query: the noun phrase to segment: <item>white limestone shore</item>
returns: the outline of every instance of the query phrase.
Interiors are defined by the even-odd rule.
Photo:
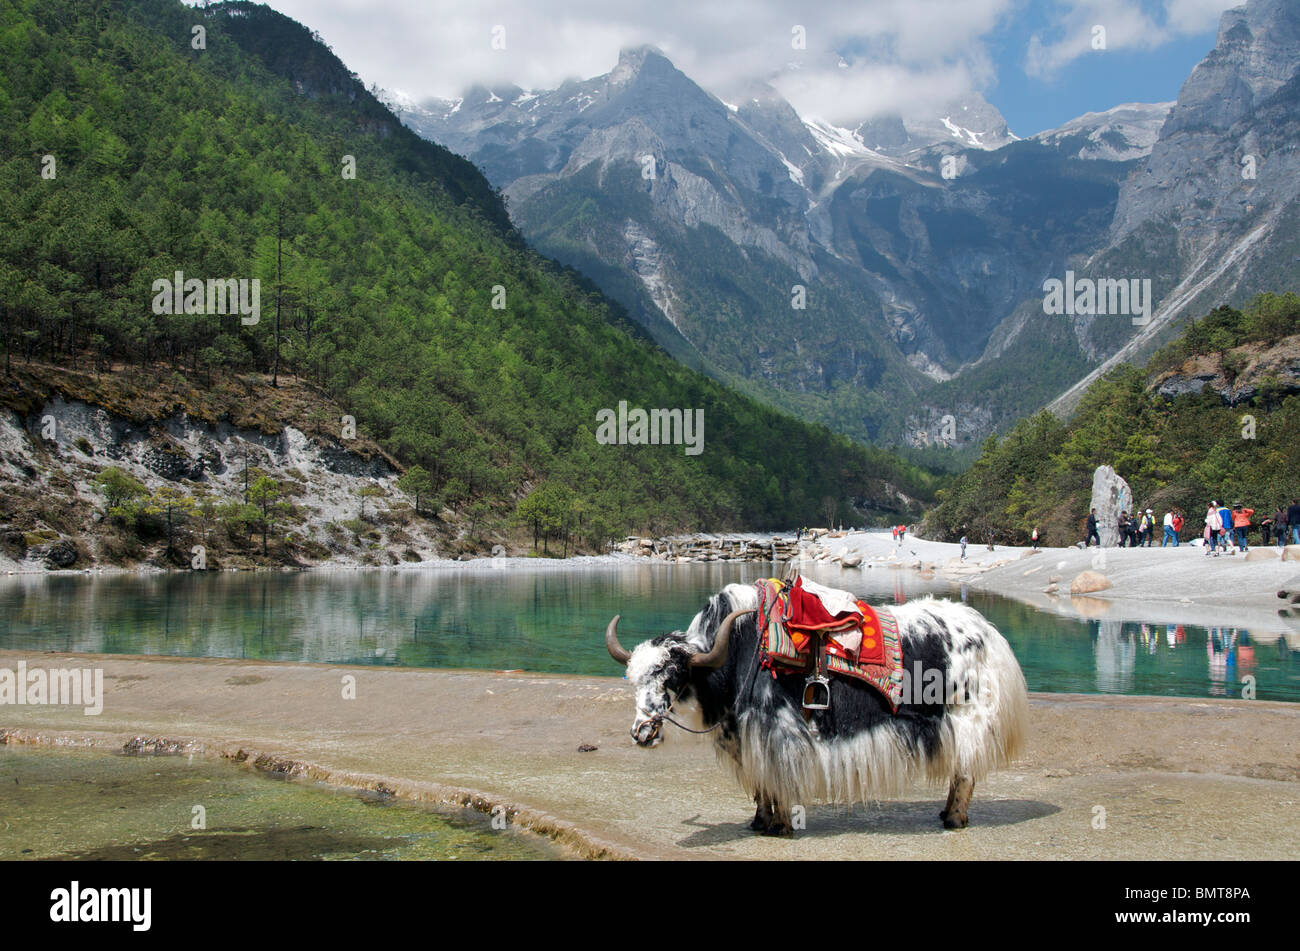
[[[899,545],[888,532],[848,532],[838,536],[824,535],[804,545],[798,563],[804,570],[813,565],[853,565],[850,571],[906,570],[935,581],[1014,598],[1045,611],[1069,616],[1220,626],[1258,627],[1297,633],[1279,610],[1287,606],[1276,594],[1294,580],[1300,588],[1300,547],[1254,546],[1246,553],[1209,557],[1200,546],[1183,544],[1175,548],[1042,548],[1037,552],[1023,547],[968,544],[964,561],[958,545],[907,536]],[[1110,586],[1101,590],[1071,594],[1071,585],[1084,571],[1101,574]]]

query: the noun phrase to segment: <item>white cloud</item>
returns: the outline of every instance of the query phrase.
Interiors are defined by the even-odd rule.
[[[1215,28],[1223,11],[1240,4],[1241,0],[1163,0],[1156,17],[1148,14],[1137,0],[1061,0],[1051,31],[1030,36],[1024,64],[1026,73],[1031,76],[1049,78],[1081,56],[1095,52],[1094,39],[1097,27],[1104,28],[1104,49],[1110,51],[1126,49],[1152,50],[1180,37],[1202,33]]]
[[[968,69],[958,66],[920,71],[897,65],[865,63],[835,71],[792,71],[779,78],[774,85],[801,115],[823,118],[835,123],[866,120],[889,114],[910,115],[958,98],[977,87]]]
[[[660,47],[684,73],[725,98],[740,82],[772,81],[800,111],[836,121],[873,116],[988,89],[997,81],[987,39],[1011,17],[1044,0],[822,0],[658,0],[636,3],[602,0],[342,0],[269,0],[271,6],[316,30],[363,80],[416,97],[455,97],[471,84],[517,84],[526,88],[553,88],[565,79],[591,77],[612,69],[621,48],[646,43]],[[1221,11],[1239,0],[1144,0],[1158,16],[1146,15],[1138,0],[1055,0],[1049,28],[1029,38],[1025,55],[1026,72],[1044,78],[1090,50],[1093,24],[1105,25],[1108,49],[1153,48],[1173,38],[1212,29]],[[807,50],[791,49],[791,28],[797,24],[806,30]],[[492,29],[505,26],[505,50],[491,49]]]
[[[1244,0],[1179,0],[1167,0],[1165,6],[1168,27],[1175,33],[1185,35],[1193,34],[1216,28],[1224,10],[1243,4]]]
[[[938,91],[954,96],[992,81],[993,71],[982,40],[1014,6],[1013,0],[812,0],[794,5],[778,0],[657,0],[651,3],[612,3],[607,0],[570,0],[542,3],[531,0],[496,0],[474,5],[460,0],[269,0],[271,6],[317,31],[364,81],[418,97],[454,97],[473,83],[514,83],[527,88],[552,88],[567,78],[587,78],[610,70],[623,47],[646,43],[658,46],[684,72],[713,92],[734,87],[738,81],[769,80],[789,92],[797,107],[828,118],[874,114]],[[806,30],[807,50],[792,49],[792,27],[798,24]],[[492,27],[505,26],[506,50],[491,49]],[[837,50],[848,50],[849,68],[839,68]]]

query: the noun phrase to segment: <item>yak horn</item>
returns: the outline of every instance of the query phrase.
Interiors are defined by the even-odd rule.
[[[632,654],[622,647],[617,638],[617,626],[621,616],[614,616],[607,628],[605,636],[605,641],[608,652],[614,660],[626,666]]]
[[[731,630],[733,622],[742,615],[756,613],[755,609],[735,611],[726,616],[719,627],[713,647],[709,651],[693,655],[690,660],[691,667],[719,667],[725,662],[727,655]]]

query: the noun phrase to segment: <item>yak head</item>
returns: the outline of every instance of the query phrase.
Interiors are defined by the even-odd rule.
[[[636,713],[631,731],[632,738],[642,747],[653,747],[662,742],[662,722],[674,703],[690,691],[692,671],[698,668],[718,668],[725,662],[733,621],[742,615],[753,612],[741,610],[727,615],[719,625],[710,647],[706,650],[693,642],[692,633],[677,631],[643,642],[630,651],[621,646],[617,637],[618,615],[612,619],[606,630],[606,647],[613,659],[626,666],[628,679],[635,689]]]

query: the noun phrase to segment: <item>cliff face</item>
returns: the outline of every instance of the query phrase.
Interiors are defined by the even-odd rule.
[[[1300,393],[1300,336],[1291,336],[1272,346],[1254,343],[1217,353],[1201,355],[1188,359],[1179,367],[1162,372],[1152,382],[1151,387],[1164,398],[1171,399],[1186,393],[1201,393],[1208,390],[1218,395],[1225,405],[1233,406],[1253,402],[1256,398],[1266,394],[1272,399]]]
[[[1081,346],[1098,365],[1053,404],[1055,410],[1070,411],[1088,385],[1118,362],[1140,362],[1190,318],[1194,318],[1225,302],[1239,307],[1258,292],[1291,288],[1300,274],[1300,153],[1294,146],[1300,135],[1300,6],[1286,0],[1253,0],[1223,14],[1216,46],[1189,76],[1149,155],[1122,184],[1106,246],[1078,267],[1080,274],[1095,277],[1138,275],[1152,278],[1157,298],[1150,322],[1137,330],[1107,318],[1077,318],[1072,325]]]
[[[1294,151],[1294,132],[1299,116],[1294,78],[1300,65],[1300,6],[1280,0],[1257,0],[1224,14],[1215,49],[1191,72],[1141,171],[1130,178],[1122,188],[1111,237],[1118,242],[1148,222],[1166,218],[1178,220],[1180,240],[1193,253],[1250,218],[1258,205],[1282,206],[1300,195],[1300,159]]]
[[[107,382],[86,375],[36,366],[19,370],[6,384],[0,418],[0,483],[6,486],[0,509],[0,570],[79,569],[100,566],[194,567],[195,546],[201,546],[207,569],[274,564],[391,564],[453,554],[454,526],[414,512],[411,498],[397,488],[397,465],[364,436],[345,439],[341,411],[306,388],[284,381],[280,387],[231,385],[200,394],[182,383],[134,379],[129,372]],[[96,478],[112,467],[131,477],[143,487],[132,515],[114,515]],[[269,502],[268,556],[262,556],[261,523],[242,505],[247,487],[263,476],[274,482],[278,495]],[[167,509],[149,510],[161,491],[193,501],[172,510],[172,551],[168,552]]]

